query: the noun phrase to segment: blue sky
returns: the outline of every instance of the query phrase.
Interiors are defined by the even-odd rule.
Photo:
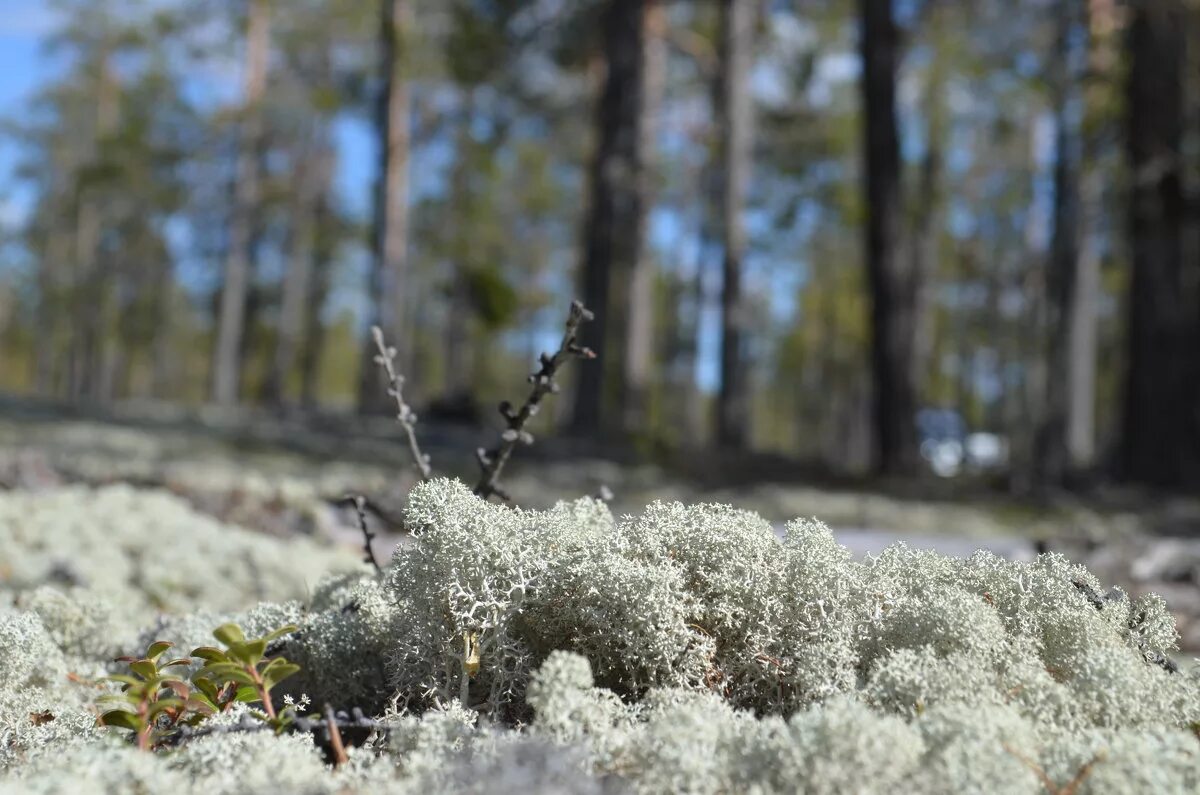
[[[52,68],[51,60],[44,57],[41,43],[44,35],[53,27],[54,17],[45,4],[37,0],[0,0],[0,119],[19,118],[19,112],[40,82]],[[10,176],[15,154],[13,143],[0,136],[0,223],[11,223],[20,219],[23,211],[23,198],[14,194]]]

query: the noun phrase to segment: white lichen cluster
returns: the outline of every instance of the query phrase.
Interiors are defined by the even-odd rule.
[[[416,539],[399,550],[382,583],[365,571],[322,579],[299,601],[219,603],[209,611],[159,618],[128,634],[141,644],[162,637],[186,646],[206,643],[215,624],[235,619],[253,635],[290,622],[300,629],[282,640],[286,656],[304,666],[282,695],[368,710],[388,727],[335,770],[307,735],[218,733],[157,754],[139,753],[93,725],[88,708],[122,614],[80,599],[85,587],[18,587],[0,618],[0,792],[76,792],[79,780],[110,791],[245,792],[598,792],[1035,793],[1072,784],[1076,793],[1200,792],[1200,679],[1190,667],[1171,671],[1176,629],[1163,601],[1153,597],[1132,600],[1057,555],[1019,564],[981,553],[963,561],[896,545],[877,557],[856,562],[820,523],[793,522],[782,541],[760,517],[726,507],[655,504],[639,516],[615,519],[599,501],[583,500],[546,511],[520,511],[480,501],[461,484],[435,480],[413,490],[407,512]],[[288,597],[296,560],[258,569],[269,596]],[[190,583],[196,568],[185,566],[173,592],[206,593],[214,585]],[[29,535],[11,536],[20,559],[42,560]],[[126,577],[139,571],[122,555],[110,555]]]
[[[45,584],[89,593],[84,603],[109,603],[127,620],[148,618],[160,611],[181,612],[200,609],[217,611],[238,610],[257,601],[300,598],[328,571],[355,569],[357,556],[303,539],[284,541],[223,524],[190,508],[183,500],[164,492],[135,490],[121,484],[99,488],[71,487],[41,493],[0,492],[0,594],[30,590]]]

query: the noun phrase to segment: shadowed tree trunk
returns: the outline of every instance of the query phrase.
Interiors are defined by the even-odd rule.
[[[932,55],[924,91],[924,107],[926,126],[925,151],[920,164],[915,209],[915,220],[911,242],[912,270],[915,279],[914,294],[915,329],[910,380],[915,395],[921,395],[930,377],[935,340],[935,322],[934,291],[937,286],[937,274],[940,253],[939,246],[943,224],[943,201],[942,178],[945,142],[948,124],[945,93],[948,71],[947,58],[943,47],[936,47]],[[930,6],[931,19],[929,23],[933,37],[938,41],[948,34],[943,5]]]
[[[627,324],[624,336],[624,368],[621,403],[623,411],[623,425],[628,430],[647,431],[651,382],[654,367],[655,342],[654,338],[655,280],[654,262],[649,252],[643,220],[639,229],[638,252],[630,277],[618,283],[623,294],[621,298],[627,306]],[[644,209],[652,204],[655,174],[650,167],[654,163],[658,128],[656,122],[661,109],[666,78],[667,52],[665,39],[667,19],[663,0],[645,0],[644,19],[644,77],[643,100],[639,124],[641,139],[641,200]]]
[[[81,175],[77,188],[77,210],[74,247],[75,272],[71,281],[70,310],[69,395],[73,400],[100,398],[101,359],[110,288],[101,247],[105,210],[103,202],[96,194],[99,184]],[[96,113],[94,132],[87,169],[102,172],[105,142],[117,129],[119,109],[119,86],[112,67],[111,51],[102,49],[97,62]]]
[[[326,183],[318,196],[313,209],[314,238],[308,294],[305,302],[304,343],[301,347],[300,360],[301,405],[306,409],[316,408],[318,403],[318,382],[321,354],[324,346],[326,329],[321,316],[330,287],[332,264],[336,246],[336,236],[333,227],[335,223],[330,204],[332,165],[337,155],[331,149],[328,153],[331,164],[329,171],[330,181]]]
[[[913,341],[917,326],[915,315],[916,280],[900,255],[900,156],[896,117],[896,76],[899,53],[898,32],[892,15],[891,0],[860,0],[862,73],[860,82],[865,119],[864,155],[867,214],[865,251],[871,298],[871,333],[872,409],[876,471],[889,474],[909,472],[916,453],[914,421],[915,399],[911,376],[913,369]]]
[[[1062,484],[1069,467],[1067,433],[1071,386],[1069,376],[1073,348],[1071,334],[1076,328],[1074,316],[1080,310],[1078,289],[1080,256],[1079,184],[1077,59],[1073,43],[1078,26],[1074,7],[1063,6],[1059,13],[1058,32],[1051,80],[1055,117],[1053,235],[1046,275],[1046,311],[1048,339],[1048,369],[1044,392],[1041,422],[1037,432],[1036,451],[1032,462],[1037,478],[1044,484]]]
[[[225,405],[235,404],[239,397],[246,310],[252,255],[254,217],[259,201],[259,145],[263,128],[261,105],[265,94],[270,40],[269,0],[249,0],[246,34],[243,86],[243,104],[228,242],[218,316],[212,369],[211,396],[214,402]]]
[[[410,9],[407,0],[382,0],[378,38],[381,87],[376,103],[375,116],[378,156],[372,235],[372,263],[368,283],[371,323],[381,327],[388,342],[398,348],[400,366],[403,370],[411,361],[411,347],[405,333],[404,316],[406,280],[406,258],[408,227],[407,211],[409,187],[408,168],[410,144],[410,100],[403,45]],[[360,411],[383,411],[388,405],[387,385],[375,360],[376,351],[369,334],[364,342],[359,381],[358,403]]]
[[[283,405],[287,384],[303,340],[312,275],[317,229],[317,206],[327,189],[332,177],[332,150],[320,123],[316,123],[308,141],[300,147],[297,167],[291,227],[288,232],[286,270],[283,276],[282,292],[275,349],[267,379],[264,385],[264,400],[277,406]]]
[[[571,426],[578,433],[596,434],[603,428],[612,429],[622,421],[622,412],[613,410],[623,394],[621,383],[624,371],[622,359],[628,308],[619,306],[618,296],[626,297],[626,290],[614,291],[612,287],[633,274],[641,247],[644,215],[641,153],[645,49],[644,44],[645,0],[611,0],[604,13],[603,47],[606,71],[595,118],[597,139],[590,169],[590,201],[584,224],[584,249],[581,283],[584,303],[596,312],[596,320],[583,326],[582,343],[592,348],[600,357],[595,366],[580,367]]]
[[[1121,474],[1129,480],[1163,486],[1178,486],[1197,476],[1196,364],[1200,345],[1196,331],[1200,310],[1195,296],[1197,263],[1184,261],[1183,238],[1186,218],[1181,157],[1184,128],[1184,61],[1185,13],[1183,5],[1171,0],[1147,0],[1137,4],[1129,32],[1128,123],[1128,156],[1132,174],[1129,209],[1132,268],[1128,323],[1129,366],[1125,383],[1120,460]]]
[[[718,129],[721,170],[720,193],[720,221],[723,245],[721,311],[722,337],[720,351],[721,384],[717,402],[717,443],[723,446],[741,448],[747,443],[750,407],[744,349],[748,320],[741,284],[747,242],[743,217],[752,159],[752,101],[749,83],[753,44],[755,4],[752,0],[720,0],[719,93],[715,122]]]

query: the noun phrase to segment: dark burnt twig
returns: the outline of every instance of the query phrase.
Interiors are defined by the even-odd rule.
[[[421,451],[416,437],[415,426],[417,416],[403,398],[404,377],[397,372],[395,364],[396,349],[387,345],[381,329],[377,326],[372,326],[372,335],[378,351],[375,361],[383,369],[388,381],[388,394],[395,400],[397,411],[397,419],[404,430],[415,466],[422,480],[428,480],[433,476],[429,456]]]
[[[345,501],[353,505],[355,509],[359,526],[364,539],[364,562],[372,565],[378,575],[382,576],[383,571],[374,553],[372,543],[377,534],[369,528],[366,509],[367,501],[362,495],[352,495],[345,498]]]
[[[361,708],[355,707],[348,713],[344,711],[333,712],[327,708],[324,718],[318,717],[297,717],[287,724],[286,730],[293,730],[312,734],[319,731],[323,734],[332,734],[331,726],[339,735],[346,730],[367,730],[386,735],[392,729],[385,722],[365,716]],[[208,725],[198,728],[186,725],[179,726],[176,732],[164,740],[164,745],[178,745],[197,738],[215,734],[240,733],[263,731],[279,731],[275,725],[255,718],[245,713],[237,723],[218,725]]]
[[[510,498],[499,484],[501,472],[518,444],[531,445],[534,437],[525,429],[529,420],[536,415],[545,396],[559,391],[559,386],[554,379],[560,367],[570,358],[595,359],[595,353],[577,342],[579,326],[595,317],[580,301],[572,301],[560,348],[552,355],[543,353],[540,358],[540,368],[528,377],[533,389],[521,407],[517,410],[506,400],[499,405],[499,411],[507,424],[498,444],[491,449],[478,448],[476,457],[482,473],[474,489],[475,494],[487,500],[494,494],[507,502]]]

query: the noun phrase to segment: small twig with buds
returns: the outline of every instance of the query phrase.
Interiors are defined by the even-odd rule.
[[[387,345],[381,329],[377,326],[372,326],[372,335],[378,351],[374,361],[382,367],[388,380],[388,394],[395,400],[397,411],[397,419],[405,432],[414,463],[422,480],[428,480],[433,476],[429,456],[421,452],[415,432],[416,415],[404,400],[402,390],[405,378],[395,370],[396,349]]]
[[[345,498],[346,502],[352,504],[355,509],[359,526],[364,539],[364,562],[372,565],[378,575],[382,576],[383,571],[374,554],[372,543],[377,534],[369,528],[366,509],[367,499],[361,495],[352,495]]]
[[[500,474],[518,444],[532,445],[534,438],[525,428],[530,419],[537,414],[541,402],[546,395],[559,392],[559,385],[553,380],[560,367],[570,358],[595,359],[595,353],[577,342],[578,330],[582,323],[593,319],[594,314],[578,301],[573,300],[560,347],[552,356],[544,353],[540,356],[540,369],[528,376],[532,389],[524,404],[517,410],[507,400],[499,404],[499,411],[507,423],[497,446],[491,449],[478,448],[476,456],[481,470],[480,478],[474,489],[475,494],[487,499],[494,494],[507,502],[510,498],[499,485]]]

